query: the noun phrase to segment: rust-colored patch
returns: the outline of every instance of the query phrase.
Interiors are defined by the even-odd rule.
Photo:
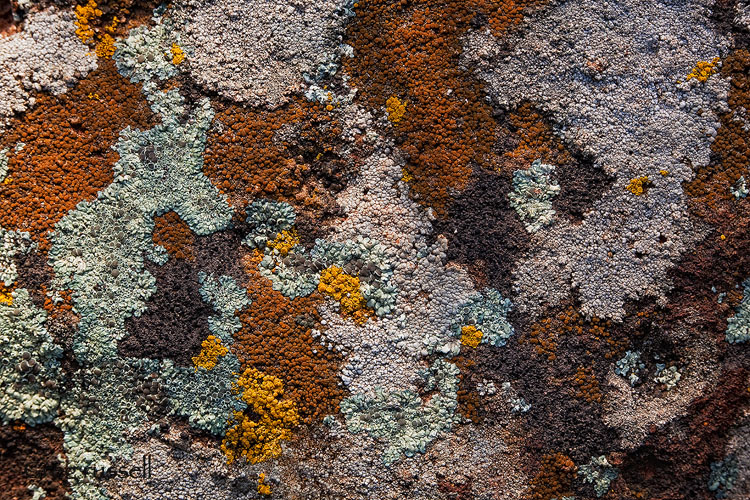
[[[3,490],[0,496],[5,499],[32,499],[32,494],[28,487],[33,484],[46,490],[48,500],[63,500],[70,492],[65,470],[58,459],[58,455],[64,456],[63,443],[63,432],[50,424],[33,426],[17,425],[0,426],[0,480]]]
[[[188,226],[179,216],[176,212],[171,211],[163,215],[154,218],[155,226],[153,237],[154,244],[164,247],[171,256],[178,259],[183,259],[191,261],[195,260],[192,248],[195,242],[195,238],[193,233]]]
[[[59,97],[42,95],[38,97],[35,107],[23,116],[14,120],[9,129],[2,137],[2,146],[10,149],[8,164],[8,182],[0,183],[0,225],[8,229],[17,229],[30,232],[34,238],[46,245],[46,235],[63,216],[81,201],[90,200],[113,180],[112,167],[119,155],[111,149],[124,127],[147,129],[155,125],[155,119],[140,91],[140,85],[131,84],[119,75],[110,61],[100,61],[99,68],[80,82],[78,86]],[[19,142],[26,145],[19,151],[14,151]]]
[[[371,0],[357,3],[356,16],[348,26],[346,41],[354,47],[355,57],[343,60],[344,69],[361,91],[358,95],[370,106],[384,114],[393,96],[409,104],[390,131],[408,157],[407,171],[413,179],[408,184],[420,203],[434,207],[441,215],[450,198],[467,186],[474,164],[488,168],[492,145],[495,141],[495,125],[491,108],[484,100],[481,85],[470,72],[460,68],[459,61],[462,50],[460,38],[468,29],[477,14],[487,15],[494,32],[499,36],[521,21],[523,7],[540,2],[479,0],[471,1],[432,0],[416,4],[404,1]]]
[[[253,303],[238,314],[243,327],[235,336],[236,342],[231,346],[242,365],[242,369],[254,368],[283,380],[287,396],[296,403],[302,422],[311,423],[337,411],[338,405],[344,394],[338,383],[338,371],[341,361],[340,356],[319,343],[312,337],[312,329],[321,327],[317,308],[324,299],[318,291],[307,297],[299,297],[292,300],[273,290],[270,281],[260,275],[258,267],[262,255],[255,251],[243,259],[248,279],[248,290]]]

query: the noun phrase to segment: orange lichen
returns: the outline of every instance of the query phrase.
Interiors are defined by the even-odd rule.
[[[295,229],[283,231],[277,235],[275,239],[267,243],[267,246],[278,251],[282,255],[287,255],[290,250],[299,244],[300,240]]]
[[[112,167],[119,157],[111,147],[117,140],[121,130],[129,126],[143,130],[150,128],[156,123],[139,85],[132,84],[118,74],[111,60],[101,60],[98,69],[80,81],[78,85],[59,97],[40,95],[34,108],[14,121],[0,140],[0,147],[11,148],[7,165],[13,174],[13,182],[0,185],[0,225],[8,229],[17,229],[30,232],[35,239],[44,242],[46,233],[66,214],[82,200],[90,200],[113,180]],[[96,91],[102,99],[87,99],[87,95]],[[26,143],[19,152],[11,149],[20,142]]]
[[[477,424],[481,422],[481,417],[479,412],[481,404],[480,398],[476,389],[471,387],[468,382],[468,378],[464,374],[470,372],[476,363],[464,356],[460,355],[453,358],[454,363],[458,367],[460,371],[458,376],[459,380],[459,384],[457,393],[458,409],[462,416]]]
[[[266,496],[271,495],[272,492],[269,484],[265,482],[266,478],[265,473],[260,473],[258,479],[257,487],[257,491],[260,495],[264,495]]]
[[[285,137],[293,134],[306,156],[317,161],[332,152],[337,136],[342,130],[320,104],[303,101],[296,101],[286,107],[271,111],[245,109],[237,106],[229,106],[216,113],[215,122],[222,125],[209,132],[204,159],[204,172],[220,191],[227,194],[234,205],[239,206],[260,197],[265,197],[318,209],[331,197],[327,189],[315,182],[310,164],[297,154],[299,147],[293,148]],[[325,159],[326,164],[339,161]]]
[[[407,101],[402,101],[394,96],[390,96],[386,101],[386,109],[389,121],[397,126],[404,116],[406,112]]]
[[[513,149],[504,153],[500,163],[500,170],[509,173],[519,168],[527,168],[529,164],[538,159],[545,163],[560,165],[574,164],[575,160],[558,137],[554,132],[551,125],[540,112],[535,109],[531,103],[522,103],[508,117],[508,134],[514,136],[517,142]]]
[[[210,334],[202,343],[202,349],[198,356],[191,358],[196,369],[196,370],[200,367],[210,370],[216,366],[219,357],[225,356],[228,352],[228,348],[223,345],[220,338]]]
[[[76,19],[75,23],[76,27],[75,33],[83,43],[87,43],[94,38],[95,31],[91,25],[91,21],[102,15],[102,11],[97,6],[96,2],[93,0],[88,0],[87,4],[82,6],[78,5],[75,9]]]
[[[720,57],[716,57],[710,61],[699,61],[696,65],[686,77],[685,80],[688,81],[694,78],[701,82],[707,81],[709,77],[718,72],[719,70],[717,66],[720,61]]]
[[[631,179],[626,187],[626,189],[635,195],[640,196],[644,193],[646,188],[650,182],[647,176],[643,176]]]
[[[335,266],[331,266],[321,272],[318,291],[327,295],[340,303],[340,311],[343,316],[352,317],[357,324],[363,324],[370,318],[374,316],[373,311],[367,307],[366,301],[360,290],[360,281],[358,277],[352,276],[343,272],[342,268]]]
[[[460,340],[462,344],[470,347],[475,348],[480,344],[483,336],[483,332],[472,325],[468,325],[461,328],[461,338]]]
[[[184,259],[190,261],[194,261],[195,257],[192,249],[195,241],[195,235],[189,227],[179,216],[176,212],[170,211],[163,215],[154,218],[155,226],[152,237],[154,244],[162,246],[173,257],[177,259]]]
[[[247,284],[252,304],[238,313],[243,328],[234,337],[233,351],[238,357],[244,369],[253,367],[284,380],[287,394],[296,403],[301,419],[307,423],[318,421],[326,415],[336,412],[344,393],[338,384],[338,371],[341,361],[340,356],[319,343],[312,337],[312,329],[321,329],[318,307],[323,301],[322,295],[318,292],[291,300],[272,288],[271,282],[260,275],[257,267],[263,255],[255,251],[242,260],[248,277]]]
[[[184,52],[180,46],[175,43],[173,43],[170,50],[172,58],[172,63],[175,65],[179,65],[185,60],[185,56]]]
[[[592,368],[587,368],[581,365],[577,369],[573,381],[577,388],[573,395],[577,398],[584,399],[591,403],[599,403],[602,399],[602,395],[599,383],[594,373]]]
[[[241,398],[248,406],[249,414],[237,411],[233,412],[234,426],[228,430],[222,442],[221,449],[227,457],[228,463],[232,463],[235,459],[243,457],[252,464],[280,456],[282,451],[280,441],[292,438],[292,429],[298,425],[299,417],[294,401],[281,400],[284,393],[282,380],[252,368],[248,368],[239,376],[234,389],[241,394]]]
[[[576,476],[577,468],[572,460],[564,454],[555,452],[543,455],[541,459],[541,465],[539,470],[531,483],[530,488],[526,497],[530,500],[550,500],[573,496],[572,488],[572,484]]]

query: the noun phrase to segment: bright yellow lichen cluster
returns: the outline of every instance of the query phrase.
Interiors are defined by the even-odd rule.
[[[626,189],[638,197],[644,193],[644,188],[649,182],[648,176],[643,176],[637,178],[631,179],[629,183],[626,187]]]
[[[111,24],[105,28],[105,32],[100,39],[96,46],[96,53],[98,57],[105,58],[110,57],[115,53],[114,39],[111,35],[115,32],[118,22],[117,17],[114,17]]]
[[[196,368],[201,367],[210,370],[216,366],[219,357],[225,356],[228,352],[228,348],[221,344],[221,339],[213,335],[209,335],[202,343],[202,349],[198,356],[191,358]]]
[[[85,6],[76,6],[75,12],[77,20],[76,20],[75,24],[77,28],[75,32],[76,34],[83,43],[87,43],[93,39],[95,33],[93,28],[90,25],[91,20],[102,15],[102,11],[97,8],[97,3],[93,0],[89,0]]]
[[[12,290],[1,285],[0,286],[0,304],[11,305],[13,304]]]
[[[285,230],[278,234],[274,240],[267,243],[267,246],[278,251],[282,255],[287,255],[290,250],[298,244],[299,244],[300,240],[295,229],[287,230]]]
[[[414,180],[414,177],[409,173],[407,169],[403,168],[402,169],[402,176],[401,180],[404,182],[410,182]]]
[[[395,125],[396,125],[401,121],[404,116],[406,111],[407,101],[401,101],[398,97],[392,96],[386,100],[386,108],[388,115],[388,120]]]
[[[260,495],[271,495],[271,488],[269,484],[265,483],[265,474],[260,472],[258,480],[257,490]]]
[[[462,326],[461,333],[461,342],[462,344],[470,347],[475,348],[480,344],[483,336],[483,332],[472,325]]]
[[[243,457],[252,464],[280,456],[282,451],[280,441],[292,437],[291,429],[299,424],[299,416],[294,401],[279,401],[284,392],[282,381],[279,378],[265,374],[253,368],[248,368],[240,376],[235,385],[235,391],[241,392],[241,397],[251,411],[250,416],[238,411],[234,412],[235,425],[228,431],[223,440],[221,448],[230,464],[238,457]]]
[[[717,64],[719,63],[720,59],[719,57],[715,57],[712,61],[699,61],[689,74],[686,77],[686,81],[694,78],[701,82],[705,82],[710,76],[718,72]]]
[[[358,277],[349,275],[343,272],[342,268],[335,266],[331,266],[321,272],[318,290],[322,293],[329,295],[340,303],[340,311],[343,316],[351,316],[357,324],[364,324],[372,315],[372,311],[367,308],[366,301],[360,290],[360,281]]]
[[[180,46],[175,43],[173,43],[171,48],[172,62],[175,65],[179,65],[184,61],[185,57],[184,51],[182,50]]]

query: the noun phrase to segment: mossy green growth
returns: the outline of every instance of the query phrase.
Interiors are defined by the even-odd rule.
[[[442,359],[437,359],[430,368],[422,373],[425,391],[436,391],[427,402],[423,403],[421,395],[411,390],[388,392],[378,389],[373,397],[359,394],[344,399],[340,405],[348,430],[353,433],[366,432],[373,437],[386,443],[386,447],[383,456],[383,462],[389,466],[404,456],[410,457],[418,453],[425,453],[427,447],[437,436],[439,432],[449,431],[454,424],[463,420],[456,413],[459,369],[453,364]]]
[[[0,303],[0,378],[3,388],[0,398],[0,418],[5,425],[15,420],[21,420],[31,425],[52,421],[56,415],[59,404],[61,381],[60,360],[62,356],[62,348],[55,344],[46,327],[47,313],[34,305],[27,290],[22,288],[12,291],[12,304]]]

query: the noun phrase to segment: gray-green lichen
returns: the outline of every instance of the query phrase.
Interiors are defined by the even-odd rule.
[[[533,233],[552,222],[556,212],[552,207],[551,200],[560,193],[560,186],[551,178],[556,168],[552,165],[544,164],[539,160],[535,160],[529,168],[513,171],[513,189],[508,195],[511,205],[515,210],[528,232]]]
[[[172,62],[173,55],[171,51],[173,44],[180,45],[179,32],[173,30],[172,23],[169,19],[163,21],[159,19],[154,27],[140,26],[130,30],[128,37],[115,43],[115,50],[113,58],[120,73],[134,83],[155,79],[164,80],[177,74],[177,68]]]
[[[242,242],[252,248],[257,248],[262,251],[268,242],[274,240],[278,234],[292,228],[296,219],[296,214],[292,206],[284,202],[278,202],[266,200],[260,200],[252,203],[246,210],[247,214],[246,221],[250,227],[250,231]]]
[[[592,484],[597,497],[601,497],[605,495],[609,489],[610,484],[618,475],[618,471],[610,465],[604,455],[597,457],[591,457],[589,463],[579,466],[578,475],[582,477],[583,482]]]
[[[507,319],[508,314],[513,307],[509,299],[504,299],[497,289],[488,288],[482,293],[477,293],[457,310],[456,317],[451,326],[451,330],[454,337],[460,337],[464,326],[473,326],[482,332],[481,343],[486,343],[498,347],[504,346],[514,331],[513,327]]]
[[[74,341],[74,351],[79,362],[92,363],[116,357],[116,342],[124,336],[126,318],[143,314],[146,308],[145,301],[155,292],[155,279],[144,267],[144,255],[154,254],[152,236],[155,217],[173,209],[197,235],[205,235],[227,227],[231,220],[232,210],[226,200],[202,173],[206,134],[214,114],[207,99],[199,101],[195,110],[189,114],[178,91],[160,92],[151,88],[149,96],[155,111],[162,110],[162,123],[147,131],[125,128],[114,148],[120,156],[114,167],[114,181],[91,202],[84,201],[55,225],[49,259],[56,276],[55,283],[58,289],[72,289],[76,312],[80,315],[79,331]]]
[[[710,491],[714,492],[717,499],[727,498],[728,494],[734,487],[739,475],[739,464],[737,458],[731,455],[718,462],[714,462],[710,464],[710,473],[707,487]]]
[[[91,500],[108,499],[106,490],[96,479],[94,471],[106,471],[118,460],[130,460],[133,451],[126,435],[136,430],[154,410],[145,405],[133,404],[143,395],[144,387],[162,386],[163,381],[158,375],[160,364],[157,360],[120,359],[100,364],[92,368],[82,368],[73,374],[70,386],[61,401],[61,414],[54,423],[65,433],[63,441],[67,458],[68,478],[72,486],[74,499]],[[160,395],[162,391],[154,390],[153,394]]]
[[[640,375],[646,367],[641,361],[640,354],[636,351],[627,351],[623,357],[615,363],[615,373],[627,379],[632,387],[640,383]]]
[[[241,329],[241,322],[234,314],[251,303],[246,290],[238,285],[233,278],[222,274],[218,279],[212,275],[201,271],[198,275],[200,285],[199,292],[204,302],[211,305],[217,314],[208,317],[209,330],[226,344],[231,344],[234,340],[232,335]]]
[[[309,254],[305,249],[294,249],[284,256],[275,251],[267,253],[259,265],[261,275],[271,280],[274,289],[291,298],[308,295],[317,289],[321,271],[332,266],[339,266],[346,274],[360,277],[360,289],[368,307],[374,310],[377,316],[382,317],[390,313],[396,305],[397,289],[391,282],[393,271],[386,255],[383,245],[374,240],[360,236],[356,240],[341,242],[334,242],[318,239]]]
[[[12,291],[12,304],[0,302],[0,379],[3,383],[3,389],[0,395],[0,418],[5,425],[14,420],[22,420],[31,425],[48,422],[55,418],[59,404],[60,374],[60,359],[62,355],[62,348],[54,343],[46,328],[47,313],[34,305],[27,290],[22,288]]]
[[[409,457],[426,451],[426,447],[436,438],[439,432],[450,430],[453,424],[461,422],[461,417],[456,414],[459,369],[453,364],[439,358],[430,368],[421,373],[426,391],[438,391],[424,404],[419,394],[409,390],[388,393],[379,388],[373,397],[359,394],[344,399],[340,405],[348,430],[353,433],[366,432],[371,436],[387,443],[383,456],[383,461],[387,466],[400,459],[402,455]]]
[[[169,360],[164,362],[162,373],[164,379],[172,414],[187,418],[191,426],[208,431],[215,435],[224,435],[228,427],[228,418],[236,411],[242,411],[247,405],[241,400],[236,398],[232,390],[232,381],[236,379],[234,374],[240,372],[240,365],[235,355],[230,353],[219,358],[216,366],[209,370],[203,367],[184,367],[176,366]]]
[[[743,298],[736,310],[736,314],[727,320],[727,328],[725,336],[727,342],[732,343],[739,343],[746,342],[750,337],[750,278],[743,283]]]

